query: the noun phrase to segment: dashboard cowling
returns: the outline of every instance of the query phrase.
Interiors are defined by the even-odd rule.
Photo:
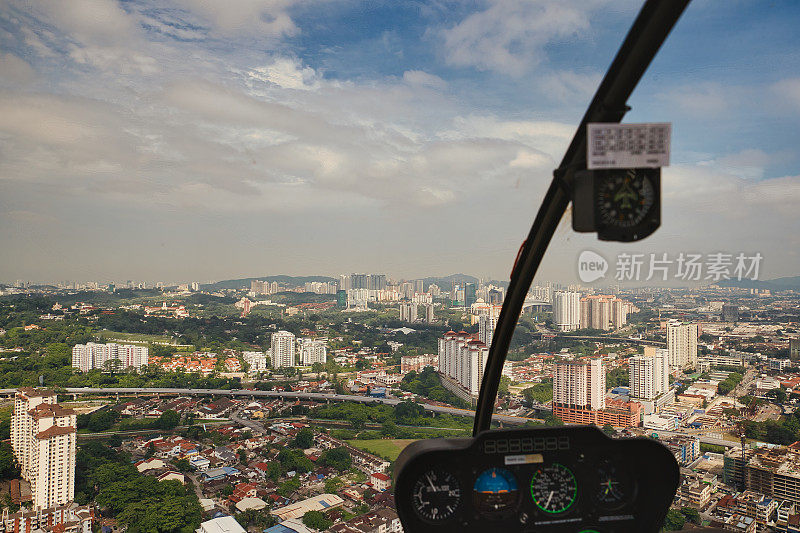
[[[590,533],[659,531],[679,484],[679,467],[672,453],[660,443],[648,438],[611,439],[595,426],[560,426],[486,431],[473,438],[423,440],[412,443],[401,453],[395,464],[395,500],[399,517],[406,532],[441,532],[514,531],[533,532],[568,531]]]

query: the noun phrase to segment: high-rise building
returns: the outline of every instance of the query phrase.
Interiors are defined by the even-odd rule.
[[[366,274],[362,274],[352,273],[350,279],[351,289],[368,289],[368,278]]]
[[[627,322],[627,315],[632,305],[612,295],[590,295],[581,299],[580,304],[580,328],[583,329],[587,328],[605,330],[618,329],[624,326]]]
[[[641,400],[653,400],[669,390],[669,375],[668,350],[647,346],[644,355],[628,358],[629,368],[630,397]]]
[[[606,379],[605,370],[602,359],[597,358],[583,361],[564,361],[556,363],[553,384],[553,405],[557,404],[567,407],[581,407],[593,410],[600,410],[605,408]]]
[[[348,302],[348,295],[347,290],[341,289],[337,291],[337,308],[342,309],[347,308]]]
[[[57,404],[56,393],[49,391],[24,388],[16,392],[11,432],[11,442],[13,451],[21,468],[21,475],[31,486],[33,504],[36,509],[46,509],[71,502],[74,497],[76,447],[76,413],[71,409],[63,408]]]
[[[424,280],[420,279],[416,279],[418,280],[414,280],[414,290],[415,294],[420,294],[425,292],[424,289]]]
[[[791,361],[800,361],[800,338],[791,338],[789,342],[790,342],[789,352]]]
[[[267,370],[268,365],[267,364],[268,359],[267,356],[264,352],[246,351],[241,354],[244,360],[248,365],[248,372],[252,374],[256,374]]]
[[[147,365],[149,360],[149,350],[148,346],[130,345],[122,345],[114,343],[100,344],[91,342],[84,345],[80,344],[74,346],[72,353],[72,366],[84,372],[94,369],[109,370],[120,370],[128,368],[134,368],[138,370]]]
[[[489,314],[479,315],[478,321],[479,329],[479,340],[489,347],[491,346],[494,332],[496,328],[498,317],[495,315]]]
[[[417,318],[418,307],[416,303],[410,302],[402,302],[399,309],[400,311],[400,320],[404,322],[416,322]]]
[[[698,343],[699,329],[698,324],[683,324],[676,320],[672,320],[667,325],[667,346],[669,361],[669,366],[677,368],[687,368],[692,369],[696,368],[698,359]]]
[[[727,304],[723,304],[721,311],[721,317],[723,321],[730,322],[737,322],[739,319],[739,308],[737,305]]]
[[[477,290],[476,284],[472,283],[466,283],[464,286],[464,307],[470,308],[477,300],[476,292]]]
[[[312,365],[315,363],[320,363],[325,364],[327,360],[327,347],[325,342],[321,340],[316,340],[309,338],[300,338],[298,341],[298,347],[300,354],[300,360],[302,365]]]
[[[483,373],[488,355],[488,349],[486,345],[465,332],[456,333],[450,330],[439,342],[439,372],[443,377],[442,382],[444,386],[463,399],[473,402],[477,397],[483,377]]]
[[[553,293],[552,303],[553,313],[553,321],[556,328],[560,331],[573,331],[579,328],[580,324],[580,294],[576,292],[562,291],[557,291]]]
[[[367,281],[367,288],[371,290],[385,290],[387,285],[386,274],[369,274]]]
[[[424,312],[424,320],[426,324],[431,324],[435,322],[434,306],[431,302],[426,304],[422,304],[421,306]]]
[[[271,346],[270,351],[272,367],[275,369],[286,367],[295,367],[295,335],[287,331],[279,331],[271,334]]]

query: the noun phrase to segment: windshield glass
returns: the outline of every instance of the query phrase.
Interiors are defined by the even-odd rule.
[[[322,2],[154,2],[105,0],[47,3],[8,1],[0,8],[0,388],[17,400],[0,408],[1,474],[10,484],[3,504],[11,514],[77,503],[83,523],[131,525],[142,516],[162,517],[179,508],[159,531],[195,530],[223,512],[244,528],[269,527],[294,518],[315,529],[355,527],[361,517],[390,509],[392,461],[414,439],[471,436],[475,404],[514,259],[587,105],[641,6],[636,2]],[[614,188],[612,201],[645,206],[661,190],[660,228],[646,240],[622,245],[572,230],[572,208],[564,215],[528,294],[501,377],[494,425],[595,424],[612,436],[652,436],[670,447],[684,468],[682,487],[665,527],[735,523],[738,501],[770,501],[758,526],[797,519],[800,495],[751,482],[746,472],[775,444],[789,470],[794,466],[792,443],[799,440],[800,316],[800,186],[796,126],[800,109],[800,59],[796,38],[800,6],[791,2],[696,2],[689,7],[633,94],[625,123],[671,123],[669,163],[649,189]],[[37,488],[31,459],[17,429],[30,423],[29,411],[52,400],[71,410],[52,425],[76,430],[58,490]],[[151,482],[162,478],[187,482],[177,488]]]

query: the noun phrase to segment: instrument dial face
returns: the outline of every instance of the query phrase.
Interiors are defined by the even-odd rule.
[[[611,510],[620,508],[633,499],[633,492],[634,490],[633,481],[624,469],[617,466],[610,461],[606,460],[601,463],[597,470],[599,481],[597,496],[597,501],[601,506]]]
[[[628,169],[615,172],[604,177],[598,185],[597,210],[600,219],[604,224],[621,228],[631,228],[638,225],[644,220],[655,200],[655,189],[646,172],[639,172],[635,169]]]
[[[475,505],[478,510],[482,512],[492,513],[506,511],[515,507],[518,501],[519,494],[518,485],[515,477],[509,470],[502,468],[491,468],[481,473],[476,480],[473,487]]]
[[[567,511],[575,502],[577,498],[577,482],[572,470],[558,463],[554,463],[541,468],[534,473],[531,482],[531,493],[533,501],[539,509],[547,513],[556,514]]]
[[[461,501],[461,490],[458,480],[452,473],[439,469],[432,469],[425,472],[418,478],[413,487],[412,500],[413,508],[420,517],[431,522],[442,522],[453,517]]]

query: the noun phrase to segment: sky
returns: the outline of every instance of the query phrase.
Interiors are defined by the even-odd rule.
[[[0,281],[206,281],[277,274],[334,275],[344,272],[384,272],[399,279],[461,272],[505,281],[549,182],[597,86],[642,4],[631,0],[352,1],[348,0],[169,0],[163,1],[71,0],[67,2],[0,0]],[[619,253],[762,253],[761,279],[800,275],[800,157],[797,122],[800,117],[800,3],[789,0],[693,0],[632,96],[626,122],[673,122],[671,165],[663,169],[663,227],[653,236],[637,244],[613,245],[571,231],[568,216],[562,221],[537,278],[574,282],[578,255],[588,248],[609,257]]]

